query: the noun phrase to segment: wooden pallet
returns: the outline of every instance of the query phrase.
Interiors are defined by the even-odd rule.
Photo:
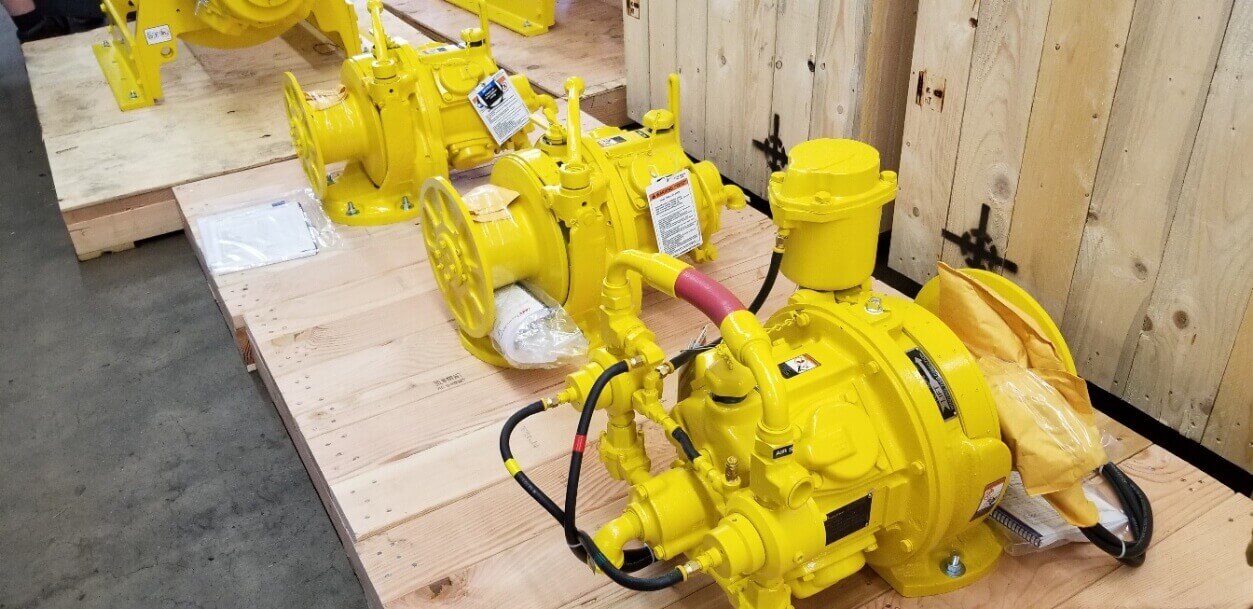
[[[587,84],[582,109],[607,125],[623,125],[628,122],[626,106],[626,66],[624,56],[622,3],[615,0],[557,0],[556,25],[543,35],[526,38],[494,23],[490,30],[493,53],[501,67],[512,72],[525,74],[536,87],[558,98],[565,96],[564,83],[569,76],[579,75]],[[400,17],[426,35],[443,41],[458,41],[461,30],[478,25],[478,16],[442,0],[387,0],[387,5]]]
[[[335,87],[344,55],[320,34],[303,24],[274,40],[248,49],[220,50],[179,45],[179,58],[163,67],[165,102],[154,107],[120,112],[92,52],[92,44],[108,37],[104,30],[29,43],[22,47],[62,215],[80,261],[132,247],[136,241],[179,230],[182,226],[171,187],[293,157],[281,90],[281,74],[291,70],[307,88]],[[391,30],[416,43],[427,39],[389,14],[385,17]]]
[[[667,591],[644,595],[625,592],[570,558],[560,531],[516,486],[500,464],[496,446],[499,424],[522,403],[553,392],[561,383],[561,371],[495,369],[467,355],[461,347],[426,264],[417,226],[351,230],[352,247],[339,253],[249,271],[247,306],[240,310],[259,371],[305,463],[373,606],[391,609],[503,607],[728,607],[720,591],[702,577]],[[1243,552],[1251,524],[1250,503],[1182,461],[1106,418],[1101,425],[1115,440],[1108,450],[1147,491],[1156,512],[1155,546],[1148,567],[1128,570],[1089,546],[1074,545],[1046,553],[1002,560],[995,573],[971,587],[937,599],[903,599],[867,570],[798,606],[828,608],[929,606],[937,600],[950,606],[1088,607],[1110,598],[1129,606],[1239,606],[1250,598]],[[774,232],[769,221],[750,212],[729,215],[718,239],[722,259],[703,268],[744,298],[751,296],[764,274]],[[560,488],[576,414],[564,408],[531,420],[519,430],[518,457],[539,485]],[[290,164],[257,169],[202,182],[198,214],[300,184],[299,172]],[[645,319],[671,351],[686,343],[703,324],[694,310],[655,293],[646,296]],[[597,464],[584,468],[582,503],[586,523],[604,522],[621,508],[626,489]],[[664,464],[669,444],[653,433],[648,437],[655,463]],[[792,287],[784,279],[765,309],[781,305]],[[483,178],[482,174],[457,177],[462,189]]]
[[[1061,325],[1082,376],[1248,471],[1253,471],[1253,240],[1253,189],[1249,159],[1253,154],[1253,61],[1253,0],[1228,0],[1194,3],[1112,0],[1095,4],[1062,0],[1030,2],[935,0],[921,3],[912,60],[911,97],[905,116],[900,182],[889,261],[892,268],[921,283],[934,275],[937,258],[957,267],[969,260],[996,267],[950,237],[978,230],[992,248],[1015,265],[1002,273],[1027,289]]]

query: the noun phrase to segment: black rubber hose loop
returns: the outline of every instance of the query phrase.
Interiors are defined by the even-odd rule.
[[[1079,529],[1089,541],[1124,564],[1133,567],[1138,567],[1145,562],[1147,551],[1151,543],[1153,530],[1153,517],[1151,505],[1140,487],[1115,465],[1111,462],[1102,466],[1098,471],[1112,486],[1120,501],[1128,520],[1128,527],[1134,539],[1130,542],[1123,540],[1099,524]]]

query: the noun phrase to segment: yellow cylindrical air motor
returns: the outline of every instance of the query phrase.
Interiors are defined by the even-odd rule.
[[[996,402],[975,358],[951,328],[921,303],[874,292],[870,286],[880,209],[895,196],[895,174],[879,171],[878,153],[868,145],[846,140],[818,140],[795,147],[787,170],[771,176],[770,203],[786,240],[781,270],[800,287],[763,325],[733,294],[688,265],[660,254],[626,251],[614,258],[604,279],[601,310],[602,343],[589,364],[568,376],[563,391],[519,411],[502,430],[502,455],[512,476],[564,526],[571,549],[624,586],[639,590],[659,590],[702,572],[713,577],[739,609],[785,609],[869,565],[905,596],[934,595],[964,586],[991,572],[1002,550],[985,520],[1000,501],[1009,481],[1012,454],[1001,438]],[[522,419],[565,402],[583,408],[571,458],[570,489],[562,509],[531,481],[513,458],[507,439]],[[636,275],[666,293],[695,305],[721,329],[721,342],[668,359],[629,303],[630,278]],[[632,485],[626,509],[591,536],[577,526],[577,480],[593,409],[607,410],[608,421],[599,443],[600,458],[612,476]],[[655,475],[636,420],[638,414],[661,427],[681,454],[671,469]],[[630,573],[656,560],[676,559],[684,554],[687,562],[662,575],[641,578]],[[988,281],[986,287],[1013,302],[1034,302],[1009,281]],[[683,365],[677,405],[663,406],[663,381]],[[1050,318],[1037,306],[1029,314],[1067,350]]]
[[[530,148],[530,114],[541,106],[556,107],[550,96],[535,93],[524,75],[505,76],[492,58],[487,23],[462,31],[460,45],[429,43],[416,47],[385,34],[380,16],[381,2],[371,0],[374,43],[372,53],[359,54],[344,62],[339,90],[331,92],[305,92],[291,73],[286,74],[285,98],[293,142],[306,174],[328,215],[339,224],[378,225],[413,219],[418,215],[417,190],[423,180],[435,176],[447,177],[450,169],[469,169],[486,163],[502,150]],[[487,89],[499,105],[485,111],[511,113],[501,128],[514,127],[509,133],[495,133],[480,115],[470,94]],[[328,178],[327,165],[346,161],[344,172],[334,179]]]
[[[93,50],[121,109],[126,110],[153,105],[164,97],[160,74],[161,65],[176,58],[179,38],[191,44],[217,48],[240,48],[256,45],[277,37],[306,18],[350,55],[362,52],[355,11],[348,0],[102,0],[101,7],[108,21],[110,40],[93,45]],[[132,12],[135,16],[133,30],[127,18]]]
[[[722,207],[738,209],[745,205],[744,193],[736,186],[724,185],[716,167],[710,162],[693,163],[682,150],[678,126],[678,76],[671,75],[669,109],[653,109],[643,118],[644,127],[633,131],[604,126],[579,135],[579,101],[583,81],[574,77],[567,82],[569,97],[569,126],[564,128],[550,117],[550,126],[537,148],[506,155],[495,162],[490,185],[516,195],[503,213],[484,220],[444,178],[428,180],[421,191],[422,227],[431,267],[457,323],[463,343],[475,356],[498,365],[507,365],[489,339],[496,317],[494,290],[524,280],[560,303],[591,341],[596,344],[595,314],[601,282],[610,257],[621,250],[667,251],[702,263],[717,256],[711,238],[719,228]],[[637,281],[629,301],[636,307],[641,299]]]

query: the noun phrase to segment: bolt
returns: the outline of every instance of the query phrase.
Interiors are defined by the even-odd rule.
[[[403,196],[401,200],[401,209],[407,211],[412,209],[412,205],[410,200],[408,196]]]
[[[334,185],[336,181],[335,176],[331,174],[327,174],[327,184],[330,185]]]
[[[882,300],[876,296],[872,296],[865,301],[865,310],[869,313],[875,315],[883,313],[883,309]]]
[[[109,41],[103,41],[102,46],[106,48],[111,47],[111,42]]]
[[[941,567],[947,577],[954,578],[958,578],[962,576],[966,573],[966,568],[959,554],[954,551],[946,560],[942,562]]]
[[[348,201],[346,208],[346,215],[351,216],[356,216],[359,212],[353,203],[354,202]]]
[[[728,456],[725,462],[724,471],[725,480],[729,483],[735,483],[738,479],[738,458],[734,456]]]
[[[138,96],[137,92],[132,90],[129,94],[129,98],[132,99],[136,99],[139,97]]]

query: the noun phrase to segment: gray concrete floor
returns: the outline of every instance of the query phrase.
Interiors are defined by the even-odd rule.
[[[0,609],[79,607],[165,609],[353,608],[366,606],[360,585],[278,415],[258,381],[246,373],[190,247],[181,234],[155,239],[129,251],[80,264],[75,258],[58,209],[20,51],[9,19],[0,17]]]

